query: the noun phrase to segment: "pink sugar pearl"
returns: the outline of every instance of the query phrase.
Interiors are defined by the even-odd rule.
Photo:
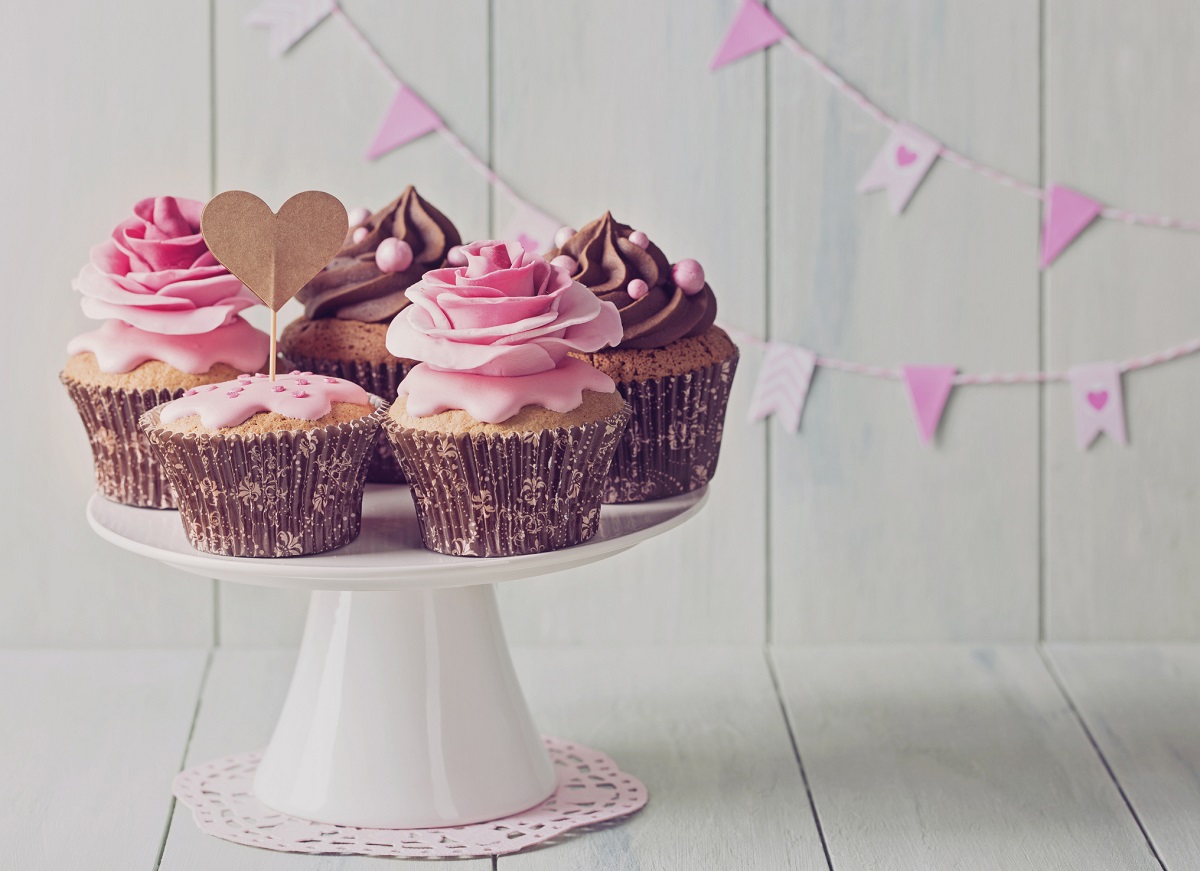
[[[573,275],[579,265],[576,260],[568,255],[561,254],[551,259],[551,264],[561,268]]]
[[[675,264],[672,268],[672,275],[675,283],[685,294],[692,295],[700,292],[705,284],[705,273],[700,263],[693,259],[684,259]]]
[[[643,232],[639,230],[634,230],[628,238],[631,243],[644,250],[647,249],[650,243],[649,237]]]
[[[348,214],[349,227],[358,227],[366,223],[371,215],[370,210],[365,207],[360,206],[352,209]]]
[[[447,255],[447,263],[452,266],[457,267],[466,266],[466,254],[462,251],[461,246],[456,246],[451,248]]]
[[[565,225],[557,230],[554,237],[554,244],[556,248],[561,248],[576,234],[577,230]]]
[[[351,235],[353,243],[358,243],[365,239],[368,234],[367,228],[363,227],[357,227]]]
[[[634,300],[638,300],[646,296],[649,291],[649,286],[643,279],[635,279],[630,281],[627,290],[628,295]]]
[[[409,243],[389,236],[380,243],[375,253],[375,262],[380,271],[386,273],[397,273],[408,269],[414,261],[414,253]]]

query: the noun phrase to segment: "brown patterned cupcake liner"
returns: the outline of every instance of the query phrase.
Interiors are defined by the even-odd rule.
[[[724,421],[731,387],[739,358],[736,350],[730,358],[684,374],[616,384],[632,410],[631,420],[618,445],[605,483],[603,499],[606,504],[641,502],[687,493],[704,485],[714,476],[723,435]]]
[[[241,557],[283,557],[313,554],[337,548],[354,540],[359,535],[366,463],[379,427],[389,405],[373,395],[374,412],[362,418],[309,430],[274,432],[253,435],[175,432],[160,425],[161,406],[144,413],[140,423],[174,488],[186,536],[196,549],[209,553]]]
[[[630,413],[627,404],[620,411],[603,419],[579,426],[529,433],[446,433],[410,429],[387,417],[383,426],[410,483],[423,542],[431,550],[457,556],[498,557],[540,552],[568,547],[591,539],[598,527],[604,477]]]
[[[60,374],[60,379],[67,389],[83,422],[92,450],[96,484],[100,493],[111,501],[138,507],[172,509],[176,507],[171,485],[150,445],[138,425],[139,418],[148,410],[183,395],[183,389],[130,390],[90,385]]]
[[[336,377],[356,383],[369,393],[379,396],[390,402],[396,398],[398,386],[407,373],[410,366],[402,361],[375,363],[364,361],[346,361],[310,357],[283,351],[284,370],[308,371],[323,376]],[[369,461],[366,481],[374,483],[405,483],[406,479],[382,430],[378,435]]]

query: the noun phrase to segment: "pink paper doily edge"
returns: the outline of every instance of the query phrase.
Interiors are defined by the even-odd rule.
[[[261,753],[249,752],[219,758],[182,771],[173,779],[172,790],[177,799],[192,810],[193,819],[201,831],[227,841],[282,852],[403,858],[477,858],[511,854],[548,842],[566,832],[617,820],[642,810],[649,797],[642,781],[624,772],[605,753],[573,742],[546,736],[545,743],[559,777],[556,793],[535,807],[504,818],[461,827],[417,829],[371,829],[319,823],[282,814],[259,803],[252,796],[253,777]]]

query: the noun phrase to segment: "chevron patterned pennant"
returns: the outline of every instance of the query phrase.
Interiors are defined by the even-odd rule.
[[[761,421],[772,415],[776,416],[787,432],[794,434],[798,432],[802,415],[816,363],[816,355],[808,349],[782,342],[768,342],[750,405],[749,418],[751,422]]]
[[[304,36],[331,14],[337,4],[337,0],[262,0],[247,16],[245,24],[269,29],[269,49],[272,56],[278,57],[284,54]]]

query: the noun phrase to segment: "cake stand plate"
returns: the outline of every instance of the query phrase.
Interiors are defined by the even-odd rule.
[[[496,604],[495,582],[536,576],[602,560],[677,526],[701,510],[708,489],[650,503],[604,506],[594,539],[572,548],[518,557],[487,559],[444,556],[423,549],[408,487],[379,485],[366,488],[361,536],[348,546],[324,554],[282,559],[245,559],[202,554],[189,546],[177,513],[121,506],[94,495],[88,506],[88,521],[99,535],[118,546],[188,572],[229,581],[311,591],[308,616],[291,685],[274,733],[253,774],[253,799],[289,817],[361,829],[424,829],[468,826],[517,814],[545,802],[555,791],[559,780],[542,738],[534,726],[513,668]]]

